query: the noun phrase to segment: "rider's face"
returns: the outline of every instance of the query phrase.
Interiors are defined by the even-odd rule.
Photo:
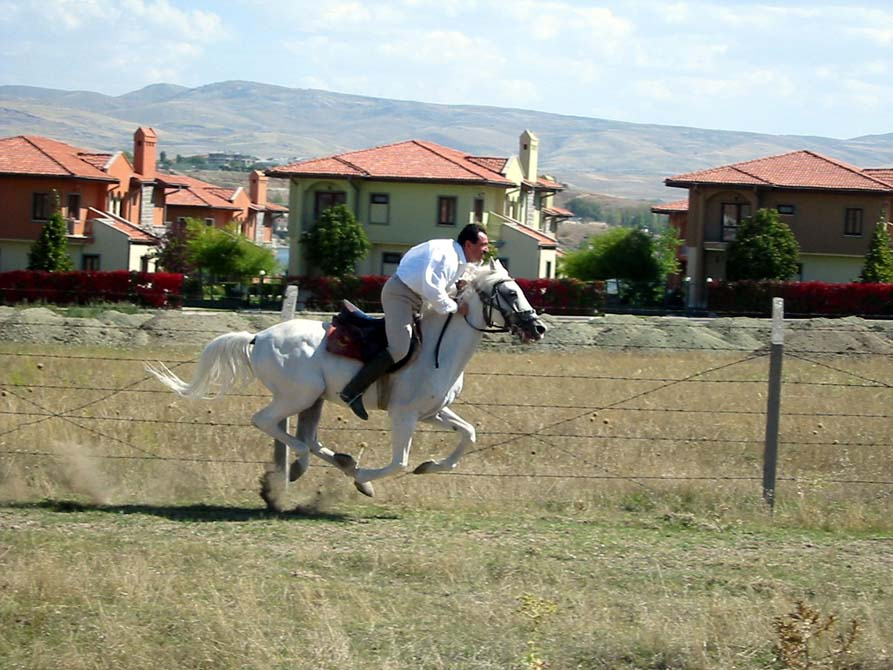
[[[477,242],[466,241],[463,246],[463,248],[467,261],[473,263],[479,263],[487,252],[488,250],[488,239],[487,235],[483,233],[479,233]]]

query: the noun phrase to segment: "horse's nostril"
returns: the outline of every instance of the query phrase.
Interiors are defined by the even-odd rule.
[[[545,334],[547,330],[546,326],[542,324],[537,324],[535,328],[537,334],[541,335],[545,335]]]

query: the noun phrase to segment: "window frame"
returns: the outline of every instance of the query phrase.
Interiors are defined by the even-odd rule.
[[[101,254],[85,253],[81,257],[81,263],[82,271],[87,272],[98,272],[101,268]],[[91,266],[95,264],[95,267],[88,267],[89,264]]]
[[[846,207],[844,213],[844,237],[862,237],[864,233],[864,208],[856,207]],[[855,216],[851,220],[851,212]]]
[[[33,192],[32,199],[31,217],[32,221],[41,222],[45,222],[49,220],[52,213],[51,201],[49,192]],[[45,217],[40,215],[45,213]]]
[[[436,226],[453,227],[457,226],[458,210],[458,196],[438,196],[436,216]],[[446,213],[447,217],[442,216]],[[448,218],[452,220],[444,220]]]
[[[781,216],[794,216],[796,213],[796,207],[794,204],[786,203],[776,204],[776,212]],[[784,209],[785,211],[781,211]]]
[[[725,242],[731,242],[735,240],[737,236],[737,232],[740,227],[743,220],[751,216],[751,204],[748,202],[722,202],[720,208],[720,241]],[[726,207],[735,208],[735,225],[727,225],[726,220]],[[745,216],[743,213],[745,207],[748,212]],[[734,233],[730,235],[727,233]]]
[[[389,225],[390,221],[390,197],[389,193],[375,192],[369,194],[369,199],[368,220],[370,225]],[[383,221],[373,217],[373,212],[377,211],[382,207],[384,211]],[[376,202],[376,198],[385,200],[382,202]]]
[[[81,204],[81,194],[72,192],[67,194],[66,203],[66,211],[68,218],[78,221],[80,220]],[[72,206],[73,201],[75,204],[74,208]],[[74,214],[71,210],[74,209]]]

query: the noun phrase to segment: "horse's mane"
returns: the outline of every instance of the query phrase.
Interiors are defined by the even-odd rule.
[[[509,274],[500,261],[494,260],[492,267],[490,263],[483,263],[480,265],[468,265],[460,278],[466,281],[465,290],[458,296],[461,298],[467,298],[480,287],[483,282],[491,279],[494,281],[501,279],[511,279]]]

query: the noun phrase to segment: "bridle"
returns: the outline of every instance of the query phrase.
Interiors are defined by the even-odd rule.
[[[464,318],[469,327],[479,332],[486,333],[498,333],[511,332],[516,325],[518,321],[532,320],[536,318],[536,312],[532,309],[519,311],[514,309],[500,293],[499,288],[502,284],[512,281],[511,278],[503,278],[493,283],[489,293],[482,291],[477,291],[478,295],[482,302],[482,314],[484,321],[484,328],[480,328],[469,321],[467,313]],[[435,367],[439,369],[439,351],[442,340],[453,315],[450,312],[440,334],[435,350]],[[503,322],[501,326],[497,325],[493,320],[494,309],[500,312]]]

